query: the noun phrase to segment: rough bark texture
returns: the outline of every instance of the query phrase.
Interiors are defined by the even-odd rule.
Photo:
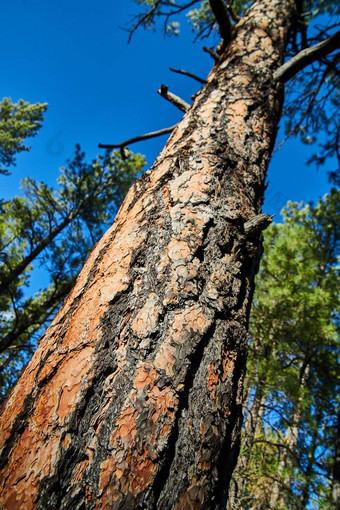
[[[0,501],[5,509],[140,509],[224,509],[229,480],[237,457],[241,419],[242,384],[245,362],[247,320],[260,248],[259,234],[249,240],[244,233],[244,223],[260,212],[267,169],[280,115],[282,92],[272,79],[272,74],[282,63],[284,48],[294,9],[293,0],[265,0],[255,4],[237,26],[234,39],[212,71],[206,85],[154,164],[130,190],[114,224],[96,246],[80,275],[76,285],[49,329],[3,410],[1,426]]]

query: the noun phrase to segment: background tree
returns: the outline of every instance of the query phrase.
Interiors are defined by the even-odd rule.
[[[340,193],[334,189],[315,206],[290,204],[283,211],[284,223],[270,226],[265,235],[264,249],[265,253],[258,276],[250,322],[250,339],[246,384],[246,417],[239,463],[234,473],[234,483],[230,509],[280,509],[333,508],[331,490],[337,428],[339,368],[338,364],[339,270],[338,263],[339,257]]]
[[[190,109],[181,103],[187,112],[153,167],[131,188],[113,225],[96,246],[79,277],[76,285],[43,338],[28,367],[16,386],[2,413],[2,503],[5,507],[78,508],[225,508],[228,485],[238,453],[241,418],[242,387],[246,353],[247,325],[254,278],[261,250],[260,233],[271,220],[260,213],[267,169],[281,113],[284,82],[312,62],[331,54],[339,44],[339,35],[326,39],[325,43],[283,65],[287,44],[292,48],[297,20],[303,21],[301,6],[291,0],[260,0],[243,13],[240,21],[227,32],[227,18],[219,16],[221,2],[208,2],[225,38],[216,55],[216,64]],[[154,14],[162,4],[175,12],[195,4],[147,1],[148,9]]]
[[[47,108],[47,103],[39,104],[41,103],[31,104],[20,99],[18,103],[12,103],[11,98],[4,98],[0,103],[0,173],[5,174],[9,174],[8,167],[15,164],[15,154],[23,151],[27,151],[31,148],[23,143],[26,138],[35,136],[42,125],[43,115]]]

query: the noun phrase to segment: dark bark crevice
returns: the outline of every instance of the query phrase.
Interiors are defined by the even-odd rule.
[[[16,444],[17,441],[25,430],[27,426],[27,418],[31,413],[34,408],[35,402],[35,395],[30,394],[26,396],[23,403],[21,412],[17,415],[9,437],[3,447],[0,457],[0,469],[3,469],[6,464],[11,453]],[[3,410],[3,406],[1,410]]]
[[[216,320],[213,320],[211,326],[201,338],[194,352],[191,353],[188,358],[188,362],[189,368],[186,374],[184,382],[184,386],[179,396],[178,408],[176,414],[176,418],[168,441],[165,458],[162,465],[155,478],[153,485],[153,490],[155,501],[153,509],[159,508],[159,510],[162,510],[162,507],[158,507],[158,501],[163,490],[169,478],[172,463],[175,456],[178,439],[179,429],[179,423],[184,411],[188,409],[188,404],[190,395],[190,391],[193,386],[195,377],[202,360],[204,351],[210,340],[214,335],[216,324]],[[192,332],[194,337],[196,335]]]
[[[79,404],[70,417],[67,429],[63,434],[63,440],[67,435],[71,434],[72,438],[70,445],[64,451],[60,450],[60,456],[59,461],[56,467],[54,476],[45,478],[40,484],[39,500],[41,505],[41,510],[59,508],[71,508],[75,510],[82,507],[86,498],[86,488],[84,483],[72,487],[71,492],[69,489],[69,480],[73,477],[75,468],[83,461],[88,459],[88,455],[85,450],[86,438],[89,428],[95,426],[93,419],[105,400],[105,393],[102,391],[105,380],[117,371],[117,365],[103,366],[102,362],[107,363],[106,359],[98,361],[98,369],[92,380],[90,385],[86,390]],[[98,460],[98,468],[100,465],[100,457],[103,461],[106,457],[106,449],[104,454],[102,453],[103,447],[102,442],[98,440],[98,449],[96,453]],[[87,477],[93,488],[98,483],[99,473],[92,474]],[[94,503],[87,502],[86,507],[88,509],[93,508]]]
[[[53,378],[62,362],[61,359],[56,365],[44,378],[39,381],[39,375],[47,362],[50,353],[48,352],[44,358],[40,363],[37,373],[36,380],[37,382],[31,394],[26,396],[23,404],[22,409],[16,418],[15,423],[12,428],[9,436],[2,450],[0,458],[0,470],[4,467],[8,461],[8,457],[18,438],[22,435],[26,428],[28,419],[35,407],[37,399],[41,393],[45,385]],[[4,403],[0,410],[0,416],[5,407]],[[10,399],[11,393],[9,397]]]
[[[217,467],[218,471],[218,482],[216,492],[219,502],[220,508],[225,510],[228,497],[229,488],[232,474],[237,462],[241,442],[239,433],[241,429],[243,420],[242,403],[236,401],[235,397],[231,407],[231,412],[232,420],[229,424],[221,449],[221,453]],[[233,395],[237,397],[239,393],[239,382],[244,379],[246,368],[246,354],[245,350],[241,352],[236,364],[233,376]]]

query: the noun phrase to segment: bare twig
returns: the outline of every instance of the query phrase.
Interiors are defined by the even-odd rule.
[[[137,21],[134,25],[131,30],[129,30],[130,34],[128,39],[128,43],[130,43],[133,35],[137,28],[148,20],[152,18],[157,10],[157,8],[161,2],[161,0],[158,0],[155,4],[151,9],[140,16],[136,16],[137,20]]]
[[[157,16],[161,16],[165,17],[165,29],[168,22],[169,17],[178,14],[187,9],[199,1],[200,0],[193,0],[183,5],[177,5],[170,2],[165,2],[162,0],[157,0],[153,7],[152,7],[143,14],[134,17],[136,21],[132,28],[128,30],[130,34],[129,37],[128,42],[130,42],[133,35],[136,30],[142,25],[147,26],[151,26],[155,17]],[[159,10],[163,7],[170,7],[170,10],[165,11]]]
[[[162,84],[159,89],[158,92],[161,96],[173,104],[182,111],[187,112],[190,108],[190,104],[185,101],[176,95],[168,91],[168,86]]]
[[[340,30],[337,33],[311,48],[305,49],[301,51],[277,70],[273,76],[274,80],[278,80],[284,83],[294,76],[299,71],[308,65],[321,58],[327,55],[333,51],[340,48]]]
[[[219,60],[220,56],[213,48],[203,47],[203,51],[208,53],[214,60],[216,63]]]
[[[141,135],[132,138],[118,144],[98,144],[99,149],[100,148],[107,149],[113,149],[118,148],[120,149],[137,142],[164,135],[172,132],[177,125],[177,124],[173,125],[173,126],[156,131]]]
[[[184,75],[190,77],[194,79],[202,84],[206,84],[207,82],[207,80],[201,78],[194,74],[184,70],[175,69],[171,67],[170,66],[169,70],[176,73]]]
[[[338,21],[330,25],[324,26],[316,25],[317,33],[317,37],[314,38],[310,38],[311,44],[317,44],[323,40],[324,38],[328,38],[330,37],[329,32],[339,28],[340,26],[340,22]]]

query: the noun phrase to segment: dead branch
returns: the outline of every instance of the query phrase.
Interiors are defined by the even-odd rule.
[[[256,235],[260,232],[264,230],[272,223],[272,219],[273,217],[266,213],[262,214],[260,214],[254,217],[247,221],[244,225],[244,230],[246,237],[252,237]]]
[[[173,126],[156,131],[141,135],[132,138],[120,143],[116,144],[98,144],[99,149],[100,148],[107,149],[120,149],[137,142],[164,135],[172,132],[177,125],[177,124],[173,125]]]
[[[194,74],[184,70],[175,69],[171,67],[170,66],[169,70],[176,73],[184,75],[190,77],[194,79],[202,84],[206,84],[207,82],[207,80],[201,78]]]
[[[219,60],[220,56],[213,48],[209,48],[204,46],[203,49],[203,51],[208,53],[214,60],[216,63]]]
[[[278,81],[285,83],[294,76],[301,70],[313,62],[327,55],[333,51],[340,48],[340,30],[338,32],[324,41],[310,48],[305,49],[301,51],[278,69],[274,72],[273,78]]]
[[[164,30],[166,33],[166,28],[169,18],[174,15],[179,14],[185,10],[189,8],[199,1],[197,0],[193,0],[183,5],[177,5],[174,3],[165,2],[162,0],[157,0],[153,6],[148,10],[142,14],[135,16],[134,18],[136,21],[131,28],[126,30],[130,33],[128,41],[130,43],[132,37],[136,30],[141,26],[145,26],[149,27],[152,26],[155,17],[165,17]],[[162,11],[161,8],[166,6],[169,10]]]
[[[178,96],[168,91],[168,86],[162,84],[157,92],[164,98],[173,104],[182,111],[187,112],[190,108],[190,104],[185,101]]]

